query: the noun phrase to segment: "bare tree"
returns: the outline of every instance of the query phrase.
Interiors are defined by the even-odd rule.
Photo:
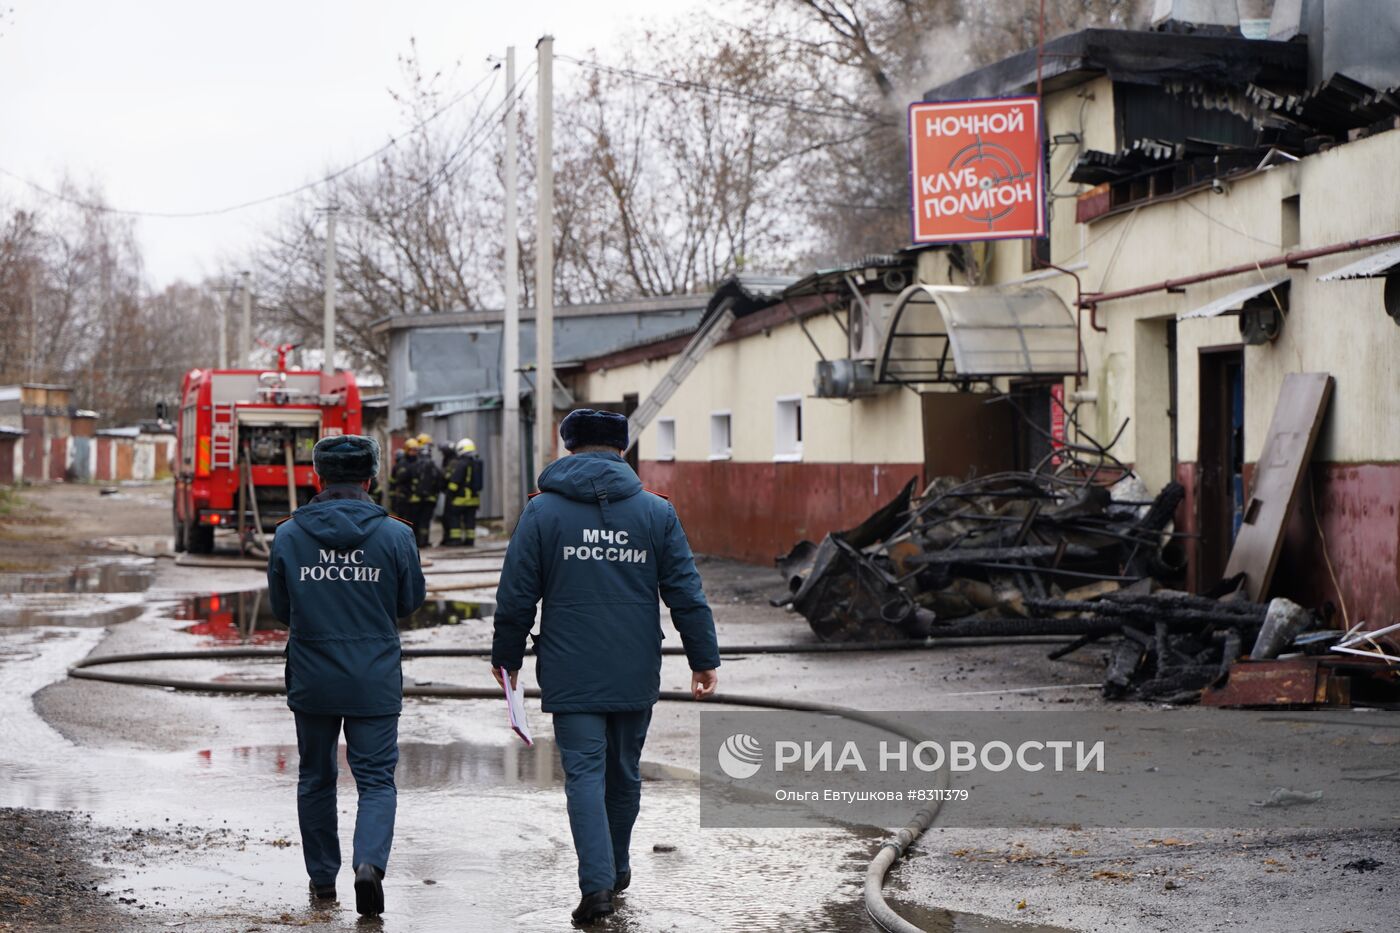
[[[978,65],[1034,45],[1040,28],[1038,0],[766,0],[732,8],[730,21],[709,12],[655,27],[619,43],[624,52],[559,61],[584,79],[567,83],[556,104],[555,276],[559,300],[575,302],[704,290],[726,275],[747,268],[781,269],[895,249],[907,243],[908,206],[904,107],[934,85]],[[501,100],[499,82],[457,103],[464,74],[428,70],[413,47],[402,59],[403,83],[396,95],[409,131],[376,161],[337,179],[334,188],[292,206],[256,258],[260,318],[269,321],[275,337],[315,344],[321,324],[323,226],[316,209],[333,199],[340,207],[341,324],[353,337],[343,344],[357,366],[382,372],[385,348],[372,337],[372,322],[389,315],[498,308],[503,284]],[[522,139],[518,281],[527,304],[533,290],[534,180],[533,106],[528,70],[513,90]],[[1047,36],[1094,24],[1125,25],[1140,21],[1147,0],[1068,0],[1048,5]]]
[[[147,293],[141,256],[132,223],[103,210],[101,190],[81,190],[66,181],[59,192],[70,201],[56,201],[42,209],[7,209],[0,231],[0,364],[0,380],[66,383],[74,387],[78,406],[97,409],[108,422],[123,422],[150,416],[155,401],[173,396],[184,370],[211,364],[217,339],[208,288],[179,283],[154,296]]]
[[[881,129],[844,145],[816,149],[811,170],[804,175],[814,183],[805,201],[812,205],[811,222],[826,235],[812,258],[820,262],[887,251],[908,243],[908,171],[904,108],[936,85],[982,65],[1035,46],[1040,37],[1040,0],[764,0],[757,14],[734,25],[736,29],[756,37],[787,67],[804,94],[820,89],[843,106],[880,121]],[[1148,0],[1063,0],[1046,4],[1046,39],[1091,26],[1136,27],[1147,21]]]

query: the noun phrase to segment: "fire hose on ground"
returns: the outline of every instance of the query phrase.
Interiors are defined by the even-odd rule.
[[[270,695],[285,694],[285,685],[274,681],[246,682],[202,681],[100,671],[93,668],[117,664],[170,661],[273,659],[285,657],[278,648],[235,648],[115,654],[84,658],[67,671],[71,678],[206,693]],[[890,869],[918,839],[935,818],[940,805],[936,802],[918,811],[893,839],[883,844],[867,867],[864,885],[864,904],[871,918],[888,933],[922,933],[921,928],[903,919],[884,900],[883,885]],[[920,640],[881,642],[738,646],[721,649],[721,655],[731,657],[756,654],[833,653],[926,649],[939,644],[992,645],[1004,643],[996,638],[932,638]],[[726,693],[711,702],[732,706],[828,714],[869,725],[917,742],[927,738],[867,712],[834,705]],[[447,699],[500,699],[500,688],[408,684],[404,688],[404,696]],[[490,657],[490,648],[433,649],[429,648],[404,648],[402,658]],[[694,701],[690,693],[684,691],[660,691],[660,701]],[[1019,640],[1029,643],[1061,642],[1048,632]],[[683,655],[683,648],[666,646],[663,655]],[[525,696],[539,699],[539,689],[526,688]],[[946,787],[947,770],[937,772]]]

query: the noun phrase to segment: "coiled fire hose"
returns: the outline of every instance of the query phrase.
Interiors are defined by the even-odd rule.
[[[86,658],[71,666],[67,674],[75,679],[207,693],[273,695],[285,694],[284,684],[274,681],[242,682],[201,681],[102,671],[94,668],[118,664],[169,661],[275,659],[285,657],[281,648],[231,648],[113,654]],[[917,812],[892,840],[885,842],[868,865],[864,883],[864,904],[876,924],[889,933],[923,933],[921,928],[903,919],[884,901],[883,886],[889,870],[917,840],[935,819],[940,804],[936,802]],[[813,643],[793,645],[757,645],[722,648],[721,656],[927,649],[937,644],[986,645],[1005,644],[996,638],[944,638],[936,639],[866,643]],[[871,713],[835,705],[725,693],[711,701],[725,705],[789,711],[823,713],[872,726],[918,743],[927,738]],[[452,699],[500,699],[500,688],[411,684],[404,687],[404,696]],[[489,657],[490,648],[433,649],[429,648],[404,648],[402,658]],[[660,691],[660,701],[694,701],[690,693],[683,691]],[[1062,643],[1060,639],[1048,635],[1017,639],[1025,643]],[[665,646],[663,655],[682,655],[682,648]],[[942,786],[947,787],[948,773],[945,767],[937,773]],[[537,688],[526,688],[525,695],[534,699],[541,695]]]

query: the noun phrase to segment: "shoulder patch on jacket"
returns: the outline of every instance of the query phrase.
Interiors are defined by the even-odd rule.
[[[543,494],[543,491],[537,491],[528,494],[528,499],[532,499],[538,496]]]
[[[413,523],[406,519],[392,513],[387,516],[411,528],[414,527]]]
[[[278,527],[284,523],[290,521],[295,515],[289,515],[275,522],[275,527]]]
[[[644,487],[643,491],[651,494],[663,499],[663,500],[670,501],[670,497],[662,493]]]

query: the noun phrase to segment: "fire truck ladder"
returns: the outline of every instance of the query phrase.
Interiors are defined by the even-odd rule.
[[[234,404],[217,404],[212,406],[211,449],[212,469],[235,469],[235,450],[236,417]]]
[[[720,308],[718,313],[702,324],[680,355],[648,396],[630,416],[628,425],[629,439],[629,451],[637,444],[641,433],[650,424],[707,352],[721,340],[729,330],[735,319],[731,302],[725,302]]]

